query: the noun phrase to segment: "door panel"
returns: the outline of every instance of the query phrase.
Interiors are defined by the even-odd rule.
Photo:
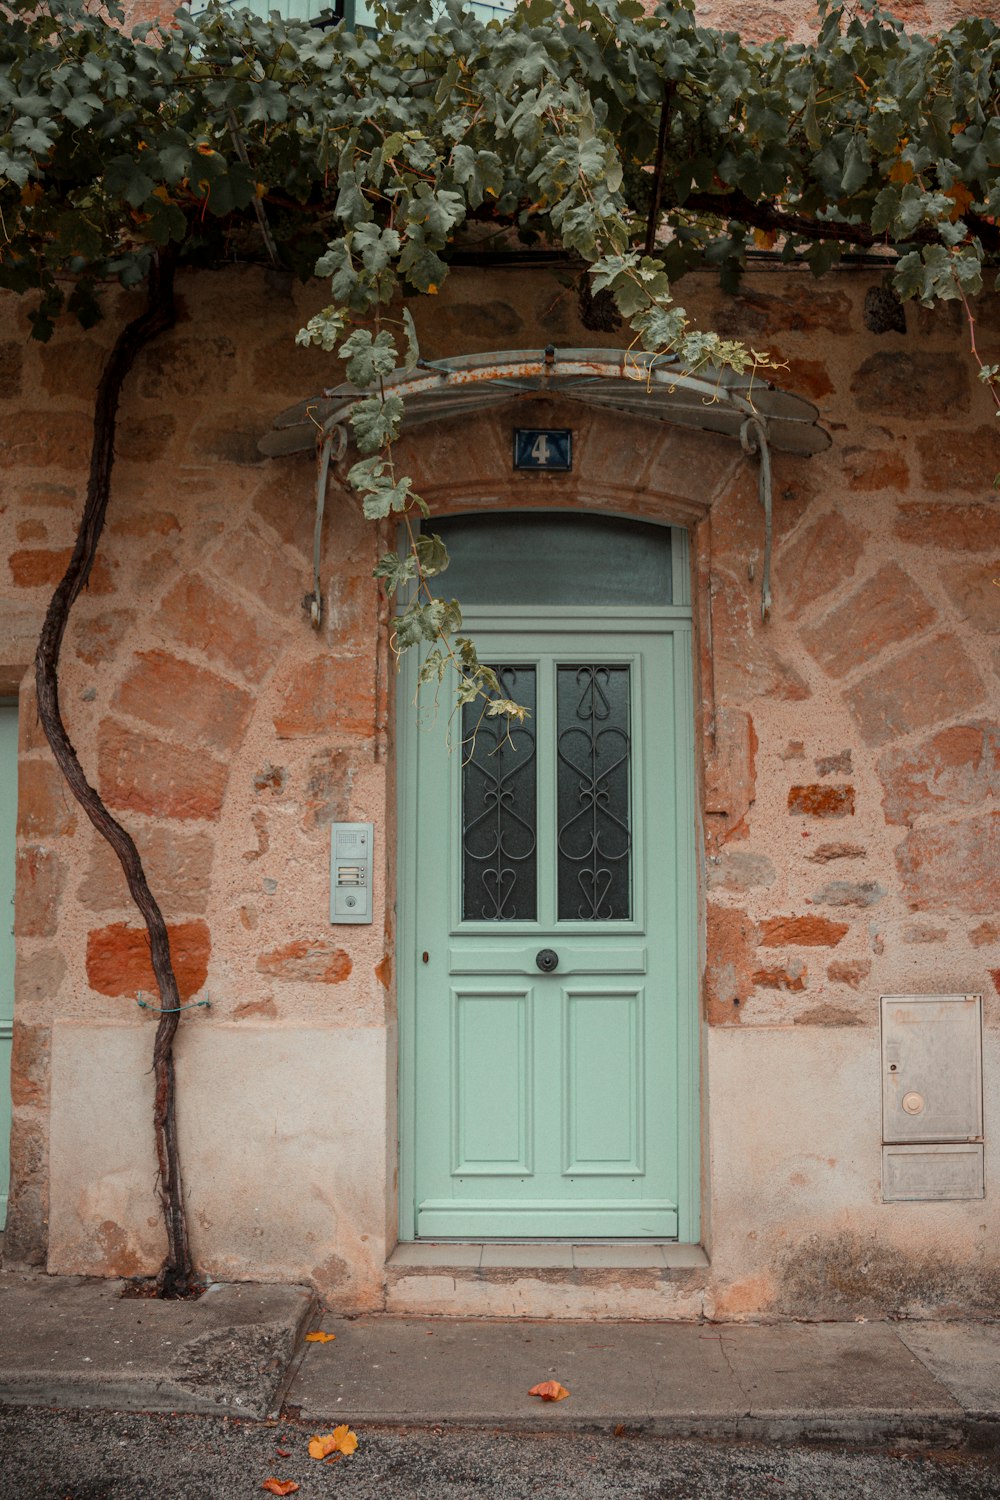
[[[686,1121],[679,1077],[679,948],[679,846],[691,833],[678,827],[674,666],[678,632],[685,652],[691,643],[687,622],[660,620],[645,627],[619,617],[600,631],[557,624],[526,630],[474,628],[481,657],[499,669],[504,696],[532,699],[527,724],[506,735],[504,723],[467,708],[462,723],[464,745],[448,744],[447,714],[414,736],[416,978],[412,1041],[414,1230],[418,1237],[676,1236]],[[557,968],[544,973],[536,957],[545,949],[556,953]]]

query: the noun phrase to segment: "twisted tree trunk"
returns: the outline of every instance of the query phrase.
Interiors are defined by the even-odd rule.
[[[39,717],[55,758],[73,794],[99,833],[108,841],[122,865],[131,895],[145,922],[149,936],[152,966],[159,992],[161,1013],[155,1036],[153,1062],[155,1084],[154,1129],[158,1168],[158,1188],[167,1238],[167,1255],[158,1277],[159,1294],[165,1297],[185,1296],[196,1286],[183,1199],[177,1136],[173,1043],[179,1020],[180,999],[164,917],[149,887],[139,853],[132,837],[109,812],[97,791],[88,783],[63,721],[59,703],[59,656],[71,608],[89,579],[105,519],[109,499],[118,408],[123,385],[140,350],[175,323],[173,281],[176,253],[169,247],[157,253],[150,275],[147,309],[123,328],[108,355],[97,390],[87,496],[71,560],[51,600],[41,632],[35,662]]]

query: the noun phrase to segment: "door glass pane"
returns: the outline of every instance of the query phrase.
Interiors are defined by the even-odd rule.
[[[601,665],[559,665],[557,673],[557,719],[558,915],[560,919],[608,920],[629,918],[631,909],[630,746],[630,667]]]
[[[443,537],[451,562],[441,585],[465,607],[479,605],[605,605],[663,606],[672,604],[671,528],[605,516],[536,512],[513,512],[430,520],[425,528]]]
[[[534,726],[536,706],[536,669],[532,666],[501,665],[493,668],[500,680],[502,694],[529,710],[523,726],[503,718],[485,718],[482,698],[463,708],[463,917],[467,920],[535,920],[537,909],[536,884],[536,842],[537,804]]]

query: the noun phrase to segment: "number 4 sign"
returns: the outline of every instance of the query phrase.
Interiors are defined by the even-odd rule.
[[[514,469],[570,471],[572,464],[572,434],[570,429],[514,429]]]

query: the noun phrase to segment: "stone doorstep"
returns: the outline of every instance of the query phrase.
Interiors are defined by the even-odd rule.
[[[432,1274],[441,1270],[476,1271],[487,1274],[490,1270],[556,1271],[602,1270],[607,1271],[643,1269],[661,1272],[707,1269],[710,1263],[702,1247],[669,1241],[612,1241],[608,1242],[522,1241],[512,1242],[491,1241],[473,1242],[411,1242],[398,1244],[386,1263],[389,1280],[421,1273]]]

